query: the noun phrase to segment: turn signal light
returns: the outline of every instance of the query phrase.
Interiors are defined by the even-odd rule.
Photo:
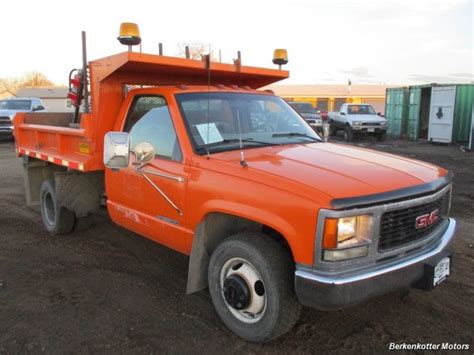
[[[337,244],[338,224],[338,219],[330,218],[326,218],[324,227],[323,240],[323,248],[326,249],[333,249],[337,248]]]

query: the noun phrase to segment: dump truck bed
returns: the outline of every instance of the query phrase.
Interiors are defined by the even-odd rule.
[[[91,138],[92,134],[91,130],[87,128],[87,119],[83,116],[81,126],[75,126],[71,124],[73,115],[69,113],[21,113],[16,115],[15,120],[15,136],[16,140],[17,154],[28,156],[73,169],[83,171],[93,171],[103,169],[102,156],[100,152],[94,152]]]

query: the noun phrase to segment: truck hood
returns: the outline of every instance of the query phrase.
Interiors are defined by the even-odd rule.
[[[321,119],[321,116],[317,114],[313,113],[301,113],[300,115],[305,119],[312,119],[314,120]]]
[[[355,114],[357,115],[351,114],[353,115],[348,115],[351,121],[355,121],[372,122],[376,122],[385,121],[386,119],[377,115],[367,114]]]
[[[239,176],[254,180],[296,193],[304,194],[308,198],[318,200],[324,199],[329,201],[333,199],[356,197],[392,191],[431,182],[447,174],[446,170],[430,164],[415,160],[361,148],[339,144],[322,143],[291,145],[280,147],[267,147],[245,150],[245,159],[249,166],[244,170],[239,166],[240,158],[240,151],[233,151],[214,154],[212,160],[216,159],[227,166],[226,172],[230,172],[229,164],[235,167],[234,172]]]

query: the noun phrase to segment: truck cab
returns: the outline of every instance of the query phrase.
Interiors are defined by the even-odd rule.
[[[380,141],[385,140],[387,127],[387,120],[376,113],[373,107],[367,104],[359,104],[345,103],[341,105],[339,112],[329,112],[329,118],[332,135],[336,135],[339,130],[344,130],[344,139],[351,142],[356,134],[366,134],[373,135]]]
[[[187,293],[208,289],[218,316],[230,330],[248,341],[267,342],[284,334],[295,325],[303,305],[327,311],[346,307],[398,289],[414,286],[430,290],[449,277],[451,256],[449,245],[454,236],[456,223],[449,215],[452,175],[443,168],[418,161],[350,146],[324,142],[304,119],[280,98],[259,88],[289,77],[286,71],[242,66],[239,62],[227,64],[130,52],[91,61],[87,67],[91,90],[91,111],[82,113],[78,125],[70,114],[20,113],[15,120],[16,149],[23,162],[27,205],[39,204],[44,228],[53,234],[70,233],[80,220],[105,207],[116,224],[189,256]]]

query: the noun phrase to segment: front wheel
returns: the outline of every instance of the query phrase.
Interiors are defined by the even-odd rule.
[[[216,310],[221,319],[228,328],[240,337],[252,342],[267,342],[281,336],[292,328],[299,317],[301,307],[296,298],[294,291],[294,264],[288,251],[277,242],[268,236],[257,233],[240,233],[225,240],[216,248],[211,257],[208,274],[209,291]]]
[[[352,142],[354,138],[354,133],[351,127],[349,126],[345,126],[344,131],[344,139],[348,142]]]

